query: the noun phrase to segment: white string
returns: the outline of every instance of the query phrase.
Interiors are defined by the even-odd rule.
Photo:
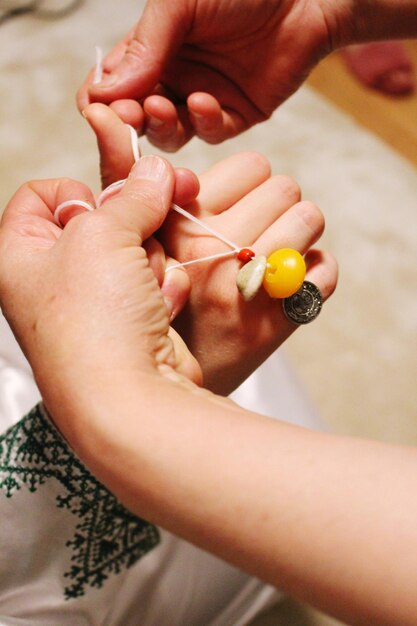
[[[95,70],[93,78],[93,84],[97,84],[101,82],[102,81],[103,73],[103,53],[101,47],[97,46],[95,46],[96,61],[95,66]]]
[[[94,209],[90,204],[84,201],[80,200],[76,200],[74,201],[71,200],[60,203],[56,209],[54,213],[54,219],[57,224],[62,227],[62,224],[60,220],[60,215],[63,209],[69,206],[79,206],[88,210],[89,211],[93,211]]]
[[[217,238],[224,242],[230,247],[237,253],[242,249],[233,243],[204,222],[203,222],[177,205],[172,202],[171,208],[183,216],[199,225],[202,228],[209,232]]]
[[[136,162],[138,161],[141,155],[139,146],[137,132],[131,125],[127,124],[125,125],[129,128],[131,140],[131,144],[134,160]]]
[[[196,259],[181,263],[177,263],[166,268],[165,273],[177,268],[183,267],[197,263],[234,255],[237,254],[235,250],[231,251],[210,255],[205,257],[201,257]]]
[[[123,187],[127,179],[122,179],[111,184],[102,191],[96,201],[96,205],[99,209],[104,202],[112,195]]]
[[[194,263],[201,262],[211,259],[237,254],[241,249],[211,227],[183,209],[174,203],[171,203],[171,209],[197,224],[211,234],[232,248],[232,252],[220,253],[201,258],[171,266],[172,268],[181,266],[190,265]],[[114,182],[101,192],[96,201],[96,207],[100,208],[107,199],[123,187],[127,179]],[[66,201],[58,205],[54,213],[54,217],[55,221],[58,225],[62,226],[60,219],[60,214],[63,209],[69,206],[79,206],[90,211],[94,210],[92,206],[81,200],[74,200],[72,201]]]
[[[176,264],[166,269],[166,271],[176,268],[210,260],[233,255],[239,252],[241,248],[199,219],[176,204],[172,202],[171,209],[177,212],[187,219],[197,224],[202,228],[232,248],[232,252],[225,252],[199,258],[182,263]],[[123,187],[127,179],[123,179],[113,183],[101,192],[97,199],[96,203],[97,209],[112,195]],[[81,200],[62,202],[56,209],[54,213],[54,218],[57,224],[61,226],[60,215],[62,210],[68,206],[79,206],[88,210],[93,210],[92,206]],[[101,47],[95,46],[96,59],[95,70],[93,80],[93,85],[101,82],[103,74],[103,53]],[[136,130],[131,126],[126,124],[130,132],[131,145],[133,156],[136,163],[141,157]]]

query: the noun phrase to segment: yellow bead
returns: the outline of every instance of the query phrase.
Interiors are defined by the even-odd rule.
[[[300,289],[304,280],[306,272],[306,268],[304,259],[298,251],[289,248],[285,248],[273,252],[267,259],[267,267],[264,276],[263,285],[268,294],[273,298],[286,298],[292,295]]]

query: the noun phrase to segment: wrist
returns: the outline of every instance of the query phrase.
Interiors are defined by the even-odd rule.
[[[348,45],[380,40],[415,38],[417,29],[417,3],[413,0],[347,0],[339,2],[332,0],[319,0],[328,28],[333,50]]]
[[[139,416],[145,405],[149,407],[150,387],[157,387],[160,376],[157,369],[150,365],[148,370],[127,371],[111,369],[67,369],[51,374],[51,372],[36,372],[36,378],[44,404],[53,422],[62,435],[85,463],[89,465],[92,453],[101,456],[105,447],[104,442],[108,439],[113,429],[124,428],[123,423],[127,415],[133,414],[135,408]]]
[[[338,2],[334,2],[334,0],[319,0],[319,5],[327,28],[328,38],[328,45],[329,49],[325,52],[329,53],[350,43],[352,38],[354,19],[354,4],[355,0],[345,0]]]
[[[83,382],[70,390],[61,383],[54,393],[46,391],[44,404],[54,424],[84,464],[126,506],[144,518],[160,523],[160,519],[154,517],[160,506],[160,499],[164,493],[168,498],[177,484],[181,485],[181,481],[172,470],[177,464],[177,457],[184,458],[185,475],[191,475],[196,461],[188,462],[186,452],[189,446],[200,439],[202,425],[217,421],[217,413],[225,410],[240,414],[242,410],[226,399],[218,397],[192,383],[167,366],[162,366],[154,371],[115,373],[109,378],[101,373],[93,380]]]

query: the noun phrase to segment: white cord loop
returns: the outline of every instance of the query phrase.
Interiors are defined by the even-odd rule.
[[[60,219],[60,215],[63,209],[72,206],[78,206],[86,209],[89,211],[93,211],[95,208],[88,203],[84,201],[80,200],[68,200],[70,201],[65,201],[59,204],[54,213],[54,219],[57,224],[62,227],[62,224]]]
[[[238,254],[242,248],[238,246],[201,220],[174,203],[171,203],[171,209],[175,211],[187,219],[199,225],[199,226],[230,247],[232,251],[220,253],[199,258],[185,262],[173,265],[166,269],[166,272],[176,268],[183,267],[197,263],[230,256]],[[104,202],[117,193],[124,185],[127,179],[114,182],[101,192],[96,201],[96,208],[100,208]],[[56,209],[54,213],[54,217],[55,221],[59,226],[63,226],[60,220],[60,215],[63,209],[69,206],[78,206],[91,211],[95,209],[89,204],[81,200],[73,200],[61,203]],[[102,50],[99,46],[95,46],[96,62],[93,80],[93,85],[101,82],[103,74],[103,55]],[[141,156],[139,147],[137,134],[134,128],[130,125],[126,124],[130,131],[131,145],[134,161],[137,162]]]

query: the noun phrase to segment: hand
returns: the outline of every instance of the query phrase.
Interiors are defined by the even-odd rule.
[[[129,376],[131,372],[156,372],[163,366],[199,382],[201,374],[197,364],[176,334],[170,334],[168,313],[159,286],[163,289],[166,261],[160,244],[149,238],[164,220],[174,194],[175,172],[164,160],[157,157],[144,157],[133,169],[123,190],[96,210],[78,215],[68,222],[63,230],[54,223],[53,214],[58,204],[70,200],[82,200],[94,206],[94,195],[84,184],[66,179],[48,180],[28,183],[19,189],[5,210],[0,227],[0,301],[2,309],[33,368],[42,393],[55,406],[54,394],[71,387],[74,380],[82,387],[87,378],[99,379],[99,372],[121,376]],[[169,289],[170,297],[182,302],[189,286],[185,273],[173,272]],[[183,177],[179,197],[187,195],[194,184]]]
[[[166,150],[176,150],[195,134],[210,143],[218,143],[268,118],[279,104],[297,89],[317,62],[331,50],[337,36],[336,8],[339,14],[346,9],[342,2],[335,8],[332,3],[315,0],[306,3],[299,0],[198,0],[174,0],[149,0],[137,25],[108,55],[104,63],[105,81],[98,85],[92,85],[92,72],[78,93],[78,105],[81,111],[91,102],[111,103],[122,119],[136,127],[139,133],[145,133],[153,144]]]
[[[239,245],[251,247],[257,254],[268,254],[281,247],[294,247],[304,254],[308,268],[307,278],[317,285],[325,299],[330,296],[336,286],[337,266],[332,256],[318,250],[309,250],[323,232],[324,221],[319,209],[310,202],[300,202],[300,190],[294,181],[284,176],[271,176],[269,163],[258,153],[244,153],[222,161],[200,177],[200,196],[185,208]],[[285,319],[279,301],[273,300],[262,290],[252,302],[244,302],[236,289],[236,277],[240,264],[235,258],[197,264],[186,268],[193,288],[184,311],[175,320],[174,325],[202,367],[204,386],[217,393],[228,394],[235,388],[279,346],[296,328]],[[133,159],[129,136],[124,125],[110,109],[100,104],[92,104],[84,113],[97,136],[105,185],[124,177],[131,167]],[[169,254],[181,262],[225,251],[226,245],[177,213],[170,212],[158,236]],[[170,271],[168,275],[185,273],[183,269]]]

